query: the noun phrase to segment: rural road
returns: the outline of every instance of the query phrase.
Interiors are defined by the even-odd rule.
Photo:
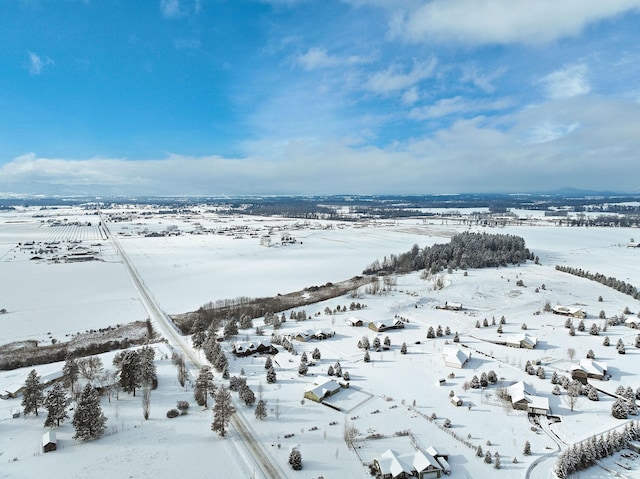
[[[188,345],[186,338],[179,333],[175,325],[168,316],[160,307],[145,285],[137,271],[118,241],[111,233],[107,226],[101,213],[100,214],[102,227],[107,237],[111,242],[126,267],[135,286],[139,293],[144,305],[150,316],[155,326],[159,329],[161,334],[166,338],[171,348],[182,355],[192,368],[198,371],[203,364]],[[263,449],[260,443],[256,441],[245,421],[239,414],[232,414],[230,422],[240,439],[241,445],[260,468],[260,471],[265,479],[278,479],[286,477],[284,473]]]

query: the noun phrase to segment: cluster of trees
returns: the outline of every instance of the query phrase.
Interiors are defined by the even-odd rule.
[[[192,345],[197,349],[201,349],[204,353],[207,360],[217,371],[223,373],[223,377],[228,378],[228,360],[218,340],[217,327],[212,323],[211,327],[206,330],[199,331],[193,334],[192,339]],[[236,323],[229,319],[228,323]],[[237,328],[234,333],[237,334]]]
[[[311,286],[299,291],[268,297],[257,298],[243,297],[219,300],[215,302],[210,302],[200,307],[197,311],[171,318],[183,334],[191,334],[208,329],[213,325],[214,329],[218,329],[222,326],[222,322],[230,318],[254,318],[263,317],[274,312],[278,312],[313,304],[348,294],[374,281],[378,281],[376,277],[362,276],[356,276],[351,279],[336,283],[328,283],[318,286]]]
[[[591,273],[580,268],[575,268],[566,266],[556,265],[555,270],[567,273],[594,281],[628,295],[636,299],[640,299],[640,293],[637,288],[630,284],[611,276],[606,276],[600,273]]]
[[[636,400],[640,395],[640,387],[635,393],[631,387],[626,388],[621,385],[616,389],[615,393],[618,397],[612,406],[611,412],[613,417],[620,419],[627,419],[628,415],[638,415],[638,409],[636,404]]]
[[[44,395],[44,387],[36,371],[32,369],[25,382],[22,403],[24,414],[39,414],[38,408],[43,406],[47,411],[47,417],[44,424],[45,427],[58,427],[64,420],[69,418],[67,410],[67,395],[62,383],[55,383],[46,395]],[[106,427],[107,418],[103,414],[100,404],[98,392],[91,384],[87,383],[77,402],[72,423],[75,430],[74,439],[85,440],[97,438],[103,434]]]
[[[449,244],[438,244],[421,249],[415,244],[410,251],[396,256],[385,257],[381,264],[377,260],[366,269],[363,274],[398,273],[405,273],[413,271],[425,270],[429,273],[435,274],[446,269],[461,269],[505,266],[509,264],[520,264],[528,260],[533,260],[534,256],[526,247],[522,236],[465,232],[453,236]]]
[[[640,428],[637,422],[628,422],[622,432],[614,431],[610,431],[605,435],[600,435],[597,439],[595,435],[589,439],[569,447],[560,453],[555,465],[554,471],[557,476],[562,479],[566,478],[573,473],[587,468],[593,465],[599,460],[611,455],[615,452],[619,451],[627,446],[630,441],[634,441],[640,439]]]
[[[136,390],[142,388],[145,390],[156,389],[158,385],[156,367],[154,362],[155,350],[148,346],[135,350],[127,350],[114,356],[113,363],[119,370],[119,383],[121,388],[124,392],[131,393],[136,397]]]
[[[451,332],[449,327],[448,325],[444,331],[440,324],[439,324],[435,330],[432,326],[429,326],[427,333],[427,338],[429,339],[433,339],[437,337],[448,336],[452,333]]]
[[[583,384],[576,380],[572,380],[566,376],[562,375],[558,375],[556,371],[553,371],[551,379],[551,383],[557,386],[551,391],[555,395],[560,395],[561,393],[560,387],[566,390],[566,394],[565,401],[572,412],[578,403],[581,396],[587,396],[588,399],[592,401],[599,401],[599,397],[596,388],[589,384],[583,386]]]

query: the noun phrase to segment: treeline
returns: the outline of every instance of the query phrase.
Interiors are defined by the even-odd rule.
[[[640,226],[640,217],[635,210],[632,215],[628,213],[624,216],[604,215],[599,215],[595,217],[580,217],[571,219],[568,223],[572,226],[582,226],[605,227],[635,227]]]
[[[150,321],[139,321],[109,330],[82,335],[68,342],[60,342],[46,346],[29,345],[20,348],[10,349],[0,352],[0,370],[10,370],[62,361],[69,357],[76,358],[94,355],[120,349],[126,349],[135,345],[144,344],[154,339]]]
[[[453,236],[449,244],[438,244],[421,249],[415,244],[411,250],[405,253],[384,258],[382,262],[375,261],[362,273],[370,274],[407,273],[413,271],[425,270],[434,274],[446,269],[461,269],[505,266],[509,264],[518,264],[534,259],[533,254],[526,248],[524,238],[514,235],[494,234],[465,232]]]
[[[556,265],[555,270],[567,273],[594,281],[628,295],[636,299],[640,299],[640,292],[638,292],[637,288],[630,284],[611,276],[606,276],[599,273],[591,273],[578,268]]]
[[[213,323],[218,329],[226,319],[257,318],[295,308],[304,306],[340,296],[355,291],[360,287],[378,280],[374,277],[368,277],[356,276],[351,279],[337,283],[330,282],[320,286],[311,286],[303,290],[277,296],[257,298],[241,297],[210,302],[200,307],[197,311],[180,315],[172,316],[173,321],[183,334],[192,334],[199,330],[208,329]]]
[[[601,435],[597,438],[593,435],[591,438],[567,448],[561,453],[556,461],[554,471],[557,477],[564,479],[575,472],[589,468],[599,460],[607,457],[627,447],[629,442],[640,439],[640,428],[637,422],[630,421],[624,428],[622,432],[614,431],[610,431],[605,435]]]

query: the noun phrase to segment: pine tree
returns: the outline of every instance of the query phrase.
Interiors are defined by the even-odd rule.
[[[523,451],[523,455],[528,456],[531,454],[531,449],[530,442],[526,440]]]
[[[335,376],[340,377],[342,376],[342,369],[339,361],[338,360],[335,364],[333,369],[334,371]]]
[[[122,390],[128,393],[133,393],[134,398],[136,394],[136,389],[140,387],[141,385],[139,370],[139,364],[140,364],[138,352],[134,350],[129,350],[124,352],[121,358],[120,373],[120,383]]]
[[[312,358],[315,360],[319,360],[321,359],[321,355],[320,351],[317,347],[313,350],[312,354]]]
[[[267,372],[266,377],[267,383],[275,383],[277,378],[276,375],[275,371],[272,366]]]
[[[260,399],[257,404],[255,411],[255,417],[260,420],[264,420],[267,416],[267,413],[266,404],[264,400]]]
[[[484,462],[488,464],[491,464],[493,461],[492,456],[490,451],[488,450],[485,454],[484,458]]]
[[[43,392],[43,386],[40,382],[40,376],[38,376],[36,371],[34,368],[29,374],[25,382],[22,402],[23,410],[23,414],[26,415],[33,412],[38,417],[38,407],[42,405],[44,399]]]
[[[215,388],[213,381],[213,374],[210,369],[210,367],[205,365],[201,368],[198,376],[196,379],[194,386],[194,399],[196,400],[197,404],[203,407],[208,407],[208,398],[209,394],[213,395]]]
[[[252,406],[255,402],[255,395],[251,389],[250,388],[250,387],[245,384],[240,390],[239,394],[240,398],[244,401],[246,406]]]
[[[299,375],[304,376],[308,373],[308,366],[307,362],[303,361],[301,361],[298,368],[298,373]]]
[[[612,407],[611,412],[613,417],[619,419],[627,419],[627,405],[625,399],[617,398]]]
[[[69,417],[66,410],[66,394],[63,385],[59,383],[56,383],[46,396],[44,402],[44,406],[47,410],[48,414],[44,424],[45,427],[59,426],[64,419]]]
[[[67,358],[63,367],[63,381],[64,385],[70,389],[73,394],[74,388],[78,378],[79,372],[79,368],[76,360],[71,358]]]
[[[479,457],[483,457],[483,451],[481,446],[480,444],[477,448],[476,452],[476,456]]]
[[[459,337],[457,330],[454,335],[453,342],[459,342],[460,338],[459,340]]]
[[[215,392],[215,404],[213,408],[214,419],[211,425],[211,430],[218,433],[221,437],[225,437],[227,431],[227,427],[231,417],[236,411],[232,403],[231,394],[223,385]]]
[[[100,437],[105,431],[107,418],[103,414],[97,391],[89,384],[87,384],[76,406],[74,416],[72,422],[76,432],[72,438],[82,440],[91,439]]]
[[[153,389],[157,389],[157,369],[154,362],[155,354],[155,350],[149,346],[145,346],[138,350],[138,359],[139,363],[138,368],[139,381],[142,386],[147,386]]]
[[[364,362],[370,362],[370,357],[368,349],[366,352],[365,350],[364,358]]]
[[[297,448],[293,448],[290,453],[288,462],[294,470],[301,470],[302,468],[302,456],[300,452]]]
[[[272,360],[271,356],[267,356],[264,367],[267,371],[268,370],[272,368]]]

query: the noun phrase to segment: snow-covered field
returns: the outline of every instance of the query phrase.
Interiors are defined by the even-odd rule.
[[[453,478],[524,478],[535,461],[530,477],[547,477],[559,445],[542,429],[549,429],[568,444],[625,424],[610,415],[613,399],[601,393],[598,403],[582,397],[572,412],[562,396],[552,395],[551,373],[565,374],[590,349],[609,366],[610,381],[593,381],[602,390],[613,392],[618,385],[639,387],[635,331],[623,326],[610,327],[599,336],[588,335],[590,324],[604,325],[597,315],[603,309],[608,317],[621,314],[626,306],[636,315],[640,309],[637,300],[594,282],[556,271],[555,264],[581,268],[640,285],[640,250],[624,247],[638,231],[612,228],[572,228],[549,226],[522,226],[481,230],[523,236],[542,264],[445,274],[445,287],[437,292],[415,272],[399,278],[394,291],[381,296],[342,297],[305,307],[309,321],[284,323],[280,335],[306,329],[333,328],[337,335],[327,340],[296,343],[297,357],[282,350],[276,357],[277,383],[266,384],[263,357],[229,359],[231,376],[244,371],[248,384],[268,402],[268,418],[257,422],[251,408],[235,403],[255,436],[286,477],[370,477],[367,464],[389,447],[401,453],[432,446],[448,451]],[[415,219],[359,225],[269,218],[229,217],[210,214],[197,218],[152,216],[107,224],[158,303],[169,314],[192,311],[208,301],[241,296],[267,296],[354,277],[375,259],[440,242],[469,227],[434,220],[430,223]],[[101,403],[108,418],[107,435],[96,441],[75,444],[70,420],[58,429],[59,450],[45,455],[39,448],[44,416],[11,419],[11,411],[20,406],[20,399],[0,400],[0,477],[32,477],[38,473],[53,477],[173,477],[185,473],[192,477],[264,477],[234,431],[224,440],[210,430],[212,412],[196,407],[191,387],[180,388],[167,348],[159,344],[156,356],[160,387],[152,393],[151,418],[143,421],[140,399],[125,395]],[[145,319],[148,315],[121,259],[96,225],[100,219],[73,207],[38,213],[53,216],[63,224],[52,227],[31,210],[0,212],[0,297],[2,344],[27,339],[64,341],[72,333]],[[503,386],[523,379],[536,394],[547,397],[552,411],[562,422],[533,428],[525,412],[506,409],[496,395],[497,385],[479,391],[463,387],[474,375],[495,370]],[[31,260],[32,252],[18,247],[18,243],[59,241],[65,246],[79,240],[94,247],[99,260],[75,263]],[[353,314],[367,323],[401,317],[409,320],[404,329],[377,334],[391,339],[391,351],[371,352],[371,362],[365,363],[356,342],[366,334],[373,342],[375,331],[347,326],[343,321]],[[303,399],[305,387],[337,361],[350,375],[350,388],[339,392],[330,400],[340,411]],[[523,322],[539,342],[535,350],[514,349],[487,342],[498,339],[497,326],[475,328],[477,320],[506,317],[502,339],[520,335]],[[587,331],[570,336],[564,326],[564,317],[541,312],[546,302],[585,308]],[[471,362],[463,369],[446,368],[440,352],[456,331],[472,352]],[[602,464],[615,473],[596,467],[575,477],[640,477],[640,460],[624,460],[628,470],[606,461]],[[319,347],[322,357],[305,378],[297,375],[299,355]],[[502,468],[498,471],[478,458],[469,445],[500,453]],[[0,391],[23,381],[31,368],[0,373]],[[261,247],[259,238],[269,232],[276,241],[284,231],[296,237],[296,244]],[[349,450],[342,439],[345,421],[360,431],[356,450]],[[188,415],[168,420],[164,414],[183,398],[192,404]],[[304,469],[294,473],[286,463],[292,446],[301,448]],[[354,313],[324,314],[325,307],[348,306],[354,299],[368,306]],[[540,360],[548,376],[544,380],[523,371],[526,360]],[[450,327],[452,335],[426,340],[428,327]],[[446,301],[463,303],[463,312],[435,310]],[[61,363],[36,367],[42,376],[61,368]],[[240,331],[239,340],[256,339],[254,329]],[[463,407],[452,406],[449,395],[452,391],[463,400]],[[625,342],[626,355],[615,353],[617,339]],[[166,230],[176,235],[148,237],[143,235]],[[531,442],[532,456],[522,455],[525,441]],[[111,367],[112,352],[102,356],[105,367]],[[69,226],[64,223],[90,221],[92,226]],[[408,354],[399,354],[402,341],[408,344]],[[609,335],[612,346],[602,346],[603,335]],[[448,417],[453,426],[445,431],[441,426]],[[411,436],[395,435],[410,430]],[[575,349],[573,360],[566,352]]]

